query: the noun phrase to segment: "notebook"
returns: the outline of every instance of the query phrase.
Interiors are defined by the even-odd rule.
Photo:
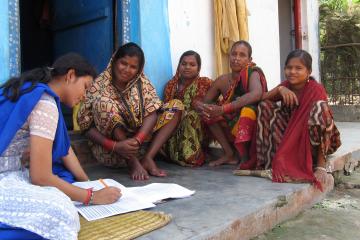
[[[171,183],[154,183],[139,187],[131,187],[127,188],[113,179],[104,179],[100,180],[84,182],[76,182],[72,184],[85,189],[92,188],[96,191],[106,187],[101,181],[102,181],[108,186],[112,186],[120,188],[123,196],[115,203],[107,205],[90,205],[88,206],[78,202],[74,202],[79,212],[86,220],[91,221],[115,215],[155,207],[155,203],[158,203],[165,199],[182,198],[188,197],[194,194],[196,192],[185,188],[177,184]]]

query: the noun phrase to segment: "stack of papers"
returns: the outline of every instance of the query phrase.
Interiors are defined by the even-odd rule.
[[[120,188],[122,193],[122,197],[116,202],[112,204],[104,205],[92,205],[86,206],[81,203],[75,202],[75,204],[79,212],[86,220],[91,221],[115,215],[143,209],[155,207],[153,203],[147,201],[143,201],[139,198],[127,192],[125,187],[119,183],[111,179],[106,179],[102,180],[109,186],[112,186]],[[89,188],[93,188],[94,191],[99,190],[105,187],[98,179],[97,181],[81,182],[76,182],[72,184],[82,188],[86,189]]]
[[[79,212],[86,220],[91,221],[115,215],[149,208],[155,207],[154,203],[157,203],[164,199],[175,198],[184,198],[193,195],[195,192],[176,184],[168,183],[154,183],[141,187],[137,187],[127,188],[114,180],[110,179],[103,179],[102,181],[108,186],[112,186],[120,188],[123,196],[115,203],[106,205],[93,205],[87,206],[75,201],[74,203]],[[78,182],[73,183],[73,185],[86,189],[91,188],[96,191],[105,187],[103,183],[99,180],[96,181]]]

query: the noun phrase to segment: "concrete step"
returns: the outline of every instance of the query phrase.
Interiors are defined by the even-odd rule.
[[[278,224],[294,217],[323,199],[334,187],[334,179],[330,174],[323,193],[309,184],[274,183],[266,179],[254,177],[241,177],[232,175],[233,166],[225,166],[214,168],[207,167],[195,168],[186,168],[163,162],[158,162],[159,166],[168,172],[168,177],[164,178],[151,177],[150,181],[142,182],[135,182],[130,180],[126,169],[111,169],[96,165],[87,165],[86,169],[91,179],[104,178],[112,178],[127,186],[140,186],[154,182],[160,182],[177,183],[190,189],[196,190],[196,194],[189,198],[169,201],[159,205],[150,211],[162,211],[172,215],[173,219],[167,226],[138,238],[144,240],[179,239],[250,239],[271,229]],[[338,123],[343,145],[338,152],[330,157],[330,164],[334,171],[342,171],[346,165],[351,162],[358,163],[358,155],[360,151],[360,143],[355,136],[359,136],[360,130],[360,123]]]
[[[345,175],[350,175],[354,170],[354,169],[360,165],[360,122],[337,122],[336,124],[340,132],[342,144],[340,148],[333,154],[328,157],[328,169],[331,169],[332,172],[340,172],[341,175],[344,172]]]
[[[329,174],[329,182],[323,193],[307,184],[273,183],[267,179],[252,177],[241,177],[232,175],[233,167],[225,166],[214,169],[209,167],[195,168],[186,168],[163,162],[158,162],[159,166],[167,171],[169,177],[163,178],[152,177],[148,182],[136,182],[130,180],[125,169],[111,169],[100,166],[93,166],[85,168],[91,179],[103,178],[105,177],[114,179],[126,186],[140,186],[154,182],[178,183],[183,186],[197,191],[194,196],[184,199],[172,200],[158,205],[150,211],[161,211],[172,215],[173,219],[167,226],[139,238],[148,240],[152,239],[156,240],[169,239],[179,240],[186,239],[249,239],[269,230],[278,223],[294,217],[302,211],[312,206],[325,197],[326,193],[333,189],[333,178]]]

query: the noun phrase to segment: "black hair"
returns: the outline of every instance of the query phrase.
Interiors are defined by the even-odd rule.
[[[181,56],[179,60],[179,63],[178,64],[179,66],[182,61],[184,57],[189,56],[194,56],[198,65],[198,71],[201,67],[201,59],[200,55],[196,52],[192,50],[187,50],[189,51],[184,52]]]
[[[135,43],[131,42],[129,42],[119,47],[115,54],[113,58],[113,64],[115,64],[117,60],[126,56],[130,56],[131,57],[135,56],[138,57],[139,61],[139,70],[140,72],[143,68],[145,63],[145,58],[144,53],[140,46]]]
[[[68,73],[69,69],[74,69],[76,77],[86,76],[90,76],[94,78],[97,76],[96,71],[92,65],[80,55],[75,53],[69,53],[60,57],[54,62],[52,67],[48,67],[36,68],[21,74],[20,77],[13,77],[3,84],[0,88],[3,88],[3,95],[9,99],[14,102],[18,100],[21,95],[29,92],[33,90],[37,83],[41,83],[48,84],[54,77],[63,76]],[[31,82],[31,86],[28,88],[21,91],[22,86],[27,82]]]
[[[232,46],[230,50],[230,52],[232,51],[235,46],[241,45],[245,45],[246,48],[248,48],[248,54],[249,56],[247,57],[251,58],[252,54],[252,48],[249,42],[248,42],[244,40],[240,40],[240,41],[235,42]]]
[[[290,60],[294,58],[299,58],[303,64],[304,64],[307,69],[307,70],[312,71],[312,58],[310,54],[306,51],[301,49],[298,49],[291,51],[288,55],[285,62],[285,67],[286,67]]]

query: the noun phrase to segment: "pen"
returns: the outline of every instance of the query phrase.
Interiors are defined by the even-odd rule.
[[[103,179],[99,179],[100,183],[102,183],[105,187],[109,187],[108,186]]]

